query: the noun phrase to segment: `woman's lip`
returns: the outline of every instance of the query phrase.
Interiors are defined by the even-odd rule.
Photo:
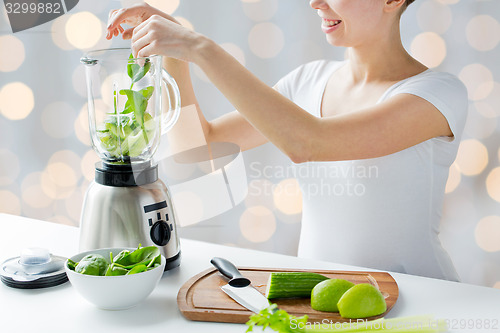
[[[342,23],[341,21],[340,23],[334,26],[328,26],[322,25],[321,27],[323,32],[328,34],[329,33],[330,33],[337,29]]]

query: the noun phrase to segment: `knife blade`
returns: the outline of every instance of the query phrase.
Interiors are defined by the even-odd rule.
[[[229,279],[228,284],[221,287],[222,290],[230,297],[238,303],[253,312],[257,313],[261,310],[270,306],[270,304],[267,298],[252,286],[250,280],[241,274],[234,264],[227,260],[219,257],[213,257],[211,263],[216,267],[220,273]]]

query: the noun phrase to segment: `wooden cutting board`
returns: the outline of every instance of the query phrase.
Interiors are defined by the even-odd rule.
[[[247,322],[252,312],[237,303],[223,292],[220,288],[229,281],[214,268],[202,272],[188,280],[181,288],[177,296],[177,301],[180,311],[187,319],[197,321],[225,322],[232,323],[243,323]],[[258,268],[239,268],[241,273],[252,281],[252,285],[265,296],[268,279],[271,272],[312,272],[321,274],[329,278],[339,278],[351,281],[356,284],[363,283],[369,283],[377,286],[384,296],[387,304],[387,311],[379,316],[367,318],[370,320],[382,317],[394,306],[399,294],[397,283],[389,273],[381,272],[368,272],[317,270]],[[280,308],[285,310],[290,314],[297,316],[308,315],[309,322],[320,322],[325,319],[335,322],[344,322],[350,320],[342,318],[338,313],[316,311],[311,308],[309,298],[294,299],[279,299],[271,300]]]

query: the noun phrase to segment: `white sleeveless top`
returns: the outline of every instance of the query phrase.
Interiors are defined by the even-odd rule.
[[[311,162],[294,165],[293,169],[301,187],[303,199],[302,224],[298,255],[302,257],[423,276],[458,281],[459,277],[447,253],[442,247],[438,236],[444,196],[449,168],[455,159],[467,115],[468,103],[466,88],[456,77],[450,74],[428,70],[398,83],[387,90],[377,103],[382,102],[397,94],[405,93],[418,96],[432,103],[446,118],[455,137],[439,137],[431,139],[396,153],[377,158],[360,160],[332,162]],[[341,67],[346,62],[316,61],[297,68],[278,82],[276,88],[285,96],[314,116],[320,117],[321,100],[328,80],[334,71]]]

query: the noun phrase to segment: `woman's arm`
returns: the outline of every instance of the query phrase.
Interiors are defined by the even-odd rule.
[[[213,41],[201,35],[183,28],[156,15],[136,27],[132,41],[133,52],[139,56],[160,54],[196,63],[247,121],[295,162],[347,160],[379,157],[393,153],[438,136],[452,136],[451,131],[445,118],[432,104],[418,97],[407,94],[398,95],[383,103],[367,109],[329,118],[316,118],[259,80],[235,59]]]
[[[434,137],[452,135],[446,119],[432,104],[416,96],[408,94],[397,95],[386,102],[364,110],[327,118],[318,118],[311,115],[278,93],[261,82],[221,48],[213,42],[201,36],[198,45],[198,51],[193,59],[205,72],[210,79],[248,121],[295,162],[347,160],[379,157],[402,150]]]
[[[194,91],[190,75],[189,63],[172,58],[164,57],[163,66],[175,80],[179,88],[182,107],[195,106],[197,111],[198,119],[188,119],[191,121],[199,121],[206,141],[209,142],[230,142],[238,144],[242,150],[250,149],[268,142],[257,130],[236,111],[230,113],[222,116],[210,122],[207,121],[201,110]],[[124,39],[128,39],[132,38],[134,29],[132,28],[126,30],[120,25],[123,23],[134,26],[137,26],[154,15],[160,16],[175,23],[181,25],[174,18],[156,9],[145,3],[130,7],[115,10],[110,13],[110,17],[107,38],[109,39],[122,33]]]

